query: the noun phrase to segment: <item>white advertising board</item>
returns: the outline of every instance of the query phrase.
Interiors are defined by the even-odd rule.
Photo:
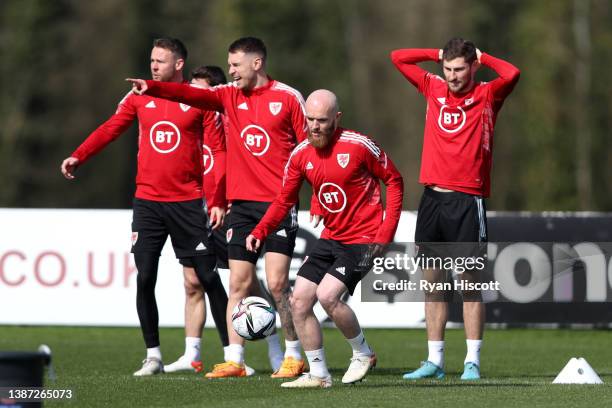
[[[137,273],[130,250],[131,230],[131,210],[63,210],[41,209],[0,209],[0,324],[51,325],[139,326],[135,303]],[[184,316],[184,296],[182,270],[168,240],[161,255],[156,291],[161,326],[182,327]],[[360,302],[360,287],[348,301],[364,327],[409,327],[422,326],[424,315],[422,302]],[[308,223],[309,214],[303,210],[298,216],[302,230],[296,244],[296,255],[291,264],[290,279],[294,279],[308,247],[321,230],[314,230]],[[395,242],[407,242],[413,240],[416,214],[405,211],[402,215]],[[264,282],[263,259],[258,262],[258,276]],[[227,288],[228,271],[220,270],[221,277]],[[317,315],[323,320],[326,314],[317,306]],[[207,326],[214,324],[209,317]]]

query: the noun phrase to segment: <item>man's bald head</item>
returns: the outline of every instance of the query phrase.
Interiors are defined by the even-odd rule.
[[[320,89],[315,91],[310,94],[306,101],[306,111],[308,112],[309,105],[313,109],[321,109],[329,111],[334,116],[339,110],[338,101],[336,95],[332,92],[328,90],[324,89]]]
[[[310,94],[306,101],[306,115],[309,133],[308,140],[316,148],[322,148],[328,145],[336,129],[337,129],[340,116],[338,101],[336,96],[333,92],[323,89],[319,89]]]

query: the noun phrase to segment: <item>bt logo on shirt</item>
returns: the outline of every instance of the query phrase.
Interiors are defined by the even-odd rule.
[[[158,152],[164,154],[172,152],[179,146],[181,137],[180,132],[177,126],[171,122],[167,121],[159,121],[152,126],[150,130],[150,142],[153,148]]]
[[[346,206],[346,195],[342,188],[336,184],[327,182],[322,184],[319,190],[318,197],[319,201],[323,207],[327,210],[332,213],[337,213],[343,211]]]
[[[459,106],[453,107],[445,105],[441,106],[439,115],[438,120],[438,124],[440,128],[446,132],[450,133],[454,133],[458,131],[465,125],[466,119],[466,114],[464,110]]]
[[[260,156],[266,153],[270,145],[270,138],[266,131],[262,127],[255,125],[249,125],[242,130],[241,135],[244,145],[254,156]]]

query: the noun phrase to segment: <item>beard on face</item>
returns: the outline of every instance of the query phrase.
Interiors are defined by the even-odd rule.
[[[308,132],[308,140],[311,145],[316,148],[319,149],[325,148],[330,142],[337,128],[337,122],[334,122],[331,127],[324,131],[320,131],[315,138],[310,130]]]
[[[311,145],[316,148],[319,149],[323,148],[329,144],[329,139],[330,139],[329,135],[326,135],[320,132],[317,138],[313,137],[312,133],[310,131],[308,134],[308,140]]]

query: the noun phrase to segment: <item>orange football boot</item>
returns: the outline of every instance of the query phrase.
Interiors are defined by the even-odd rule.
[[[244,364],[241,365],[231,361],[221,363],[219,364],[215,364],[212,371],[205,374],[206,378],[216,378],[239,377],[243,377],[247,376]]]
[[[285,357],[279,369],[271,375],[271,378],[292,378],[300,376],[304,372],[305,362],[304,360],[298,360],[292,357]]]

